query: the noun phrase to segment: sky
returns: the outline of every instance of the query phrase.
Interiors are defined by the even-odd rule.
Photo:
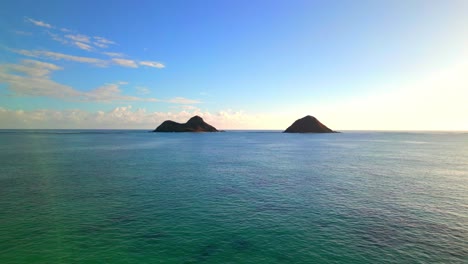
[[[16,128],[153,129],[166,119],[182,122],[197,114],[219,129],[284,129],[297,119],[311,114],[333,130],[468,130],[468,0],[413,0],[399,1],[329,0],[281,1],[277,0],[235,1],[224,0],[172,1],[75,1],[45,0],[39,1],[5,0],[0,2],[0,129]]]

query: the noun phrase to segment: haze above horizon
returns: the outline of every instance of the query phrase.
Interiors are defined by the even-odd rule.
[[[230,1],[152,1],[146,2],[112,1],[42,1],[38,3],[20,0],[0,2],[0,129],[16,128],[127,129],[153,129],[166,119],[182,122],[195,115],[201,115],[206,122],[220,129],[284,129],[296,120],[306,115],[312,115],[334,130],[468,130],[468,52],[468,1]]]

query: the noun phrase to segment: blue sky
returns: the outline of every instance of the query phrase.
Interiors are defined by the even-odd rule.
[[[377,129],[468,130],[467,90],[468,2],[464,1],[342,1],[40,1],[1,1],[0,6],[0,128],[153,128],[166,119],[183,122],[196,113],[221,129],[283,129],[300,117],[311,114],[334,129]]]

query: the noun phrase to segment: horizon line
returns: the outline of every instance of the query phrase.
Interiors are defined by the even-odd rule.
[[[402,129],[341,129],[343,130],[337,129],[338,130],[333,130],[338,132],[342,131],[357,132],[467,132],[468,134],[468,130],[439,130],[417,129],[410,129],[406,130]],[[155,129],[135,128],[0,128],[0,131],[11,130],[110,130],[140,131],[152,131]],[[274,132],[279,131],[283,131],[286,129],[219,129],[219,131],[225,132],[229,132],[229,131],[233,132],[252,131],[252,132],[259,131],[270,131]],[[197,133],[205,133],[203,132],[194,132]],[[320,134],[319,132],[315,134]]]

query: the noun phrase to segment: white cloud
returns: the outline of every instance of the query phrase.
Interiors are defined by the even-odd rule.
[[[90,43],[90,37],[82,34],[74,34],[76,35],[70,34],[66,34],[65,37],[72,40],[76,42],[89,43]]]
[[[82,50],[98,52],[113,58],[109,61],[105,61],[100,59],[75,56],[53,52],[41,51],[13,50],[17,53],[27,56],[44,58],[59,59],[94,64],[101,67],[106,66],[109,64],[113,64],[131,68],[138,68],[138,65],[156,68],[163,68],[166,66],[160,62],[152,61],[138,61],[131,59],[123,59],[124,54],[116,52],[101,52],[101,49],[107,48],[111,45],[116,45],[116,42],[107,38],[99,36],[93,36],[93,37],[83,34],[81,34],[66,28],[56,28],[53,26],[42,21],[26,18],[26,20],[38,26],[47,28],[46,32],[52,40],[59,42],[65,45],[76,47]],[[26,32],[18,31],[13,31],[17,34],[21,34],[26,35]]]
[[[110,40],[103,37],[100,37],[97,36],[93,37],[95,41],[92,43],[96,46],[102,48],[108,48],[109,45],[113,45],[116,44],[115,42]]]
[[[73,61],[77,62],[93,64],[97,66],[106,66],[106,61],[95,58],[85,57],[76,56],[65,54],[47,51],[36,50],[32,51],[26,50],[11,50],[14,52],[23,55],[31,57],[42,58],[57,60],[62,60]]]
[[[155,98],[144,98],[135,96],[123,95],[120,86],[125,85],[125,82],[116,82],[118,83],[113,83],[102,86],[82,94],[83,100],[88,101],[106,102],[119,101],[141,101],[154,102],[158,102],[159,100]]]
[[[108,102],[115,101],[143,101],[156,102],[159,101],[155,98],[142,98],[134,96],[122,95],[122,91],[120,90],[120,86],[124,84],[121,82],[111,84],[107,84],[85,93],[83,95],[87,100],[92,101]]]
[[[97,47],[102,48],[108,48],[108,45],[97,42],[92,43]]]
[[[115,42],[102,37],[91,37],[87,35],[83,34],[67,34],[62,37],[62,36],[55,33],[48,32],[52,39],[61,42],[62,44],[66,44],[70,43],[79,48],[85,50],[89,51],[93,49],[93,46],[99,48],[107,48],[111,44],[115,44]],[[70,33],[71,30],[63,28],[59,31]]]
[[[114,41],[107,39],[103,37],[96,36],[93,38],[97,41],[96,42],[103,44],[111,45],[116,44]]]
[[[93,46],[100,48],[106,48],[112,44],[116,44],[115,42],[106,38],[102,37],[91,37],[87,35],[83,34],[75,33],[77,34],[70,34],[74,31],[66,28],[60,28],[58,29],[53,26],[42,21],[35,20],[30,18],[26,18],[27,21],[32,23],[38,26],[47,28],[55,32],[47,31],[48,35],[54,40],[59,42],[63,44],[70,44],[81,49],[89,51],[93,49]],[[17,34],[21,34],[21,31],[18,31]],[[70,33],[66,35],[65,33]]]
[[[89,45],[84,43],[78,42],[74,42],[74,45],[83,50],[85,50],[90,51],[94,49]]]
[[[170,99],[165,102],[167,102],[177,104],[198,104],[202,102],[198,100],[189,99],[182,97],[176,97],[171,99]]]
[[[152,61],[140,61],[139,64],[145,66],[157,68],[163,68],[166,66],[163,64],[158,62]]]
[[[138,66],[135,61],[127,59],[123,59],[113,58],[112,61],[116,64],[121,66],[133,68],[137,68]]]
[[[0,83],[6,83],[8,89],[12,92],[14,96],[42,96],[58,98],[74,97],[79,96],[79,92],[68,86],[57,83],[50,79],[49,76],[51,72],[62,69],[59,66],[49,63],[31,60],[25,60],[20,64],[8,64],[0,66]]]
[[[177,106],[186,111],[191,111],[198,110],[199,112],[199,108],[195,106],[191,105],[180,105],[182,106]]]
[[[146,95],[151,93],[150,89],[149,89],[145,87],[135,87],[135,90],[136,88],[138,94],[142,95]]]
[[[49,31],[47,31],[47,34],[54,40],[63,44],[68,44],[69,42],[69,41],[63,38],[59,35],[54,33],[52,33]]]
[[[60,70],[62,70],[62,68],[54,64],[32,60],[22,60],[22,64],[9,64],[0,66],[0,69],[4,68],[16,72],[22,73],[27,75],[36,77],[40,77],[48,75],[53,71]]]
[[[146,98],[124,95],[120,89],[121,86],[126,84],[126,82],[120,82],[108,84],[86,92],[77,90],[72,87],[58,83],[50,79],[50,75],[55,71],[63,69],[55,64],[32,60],[24,60],[19,64],[8,64],[0,65],[0,83],[5,83],[12,96],[32,96],[56,98],[73,101],[89,101],[100,102],[123,101],[140,101],[157,102],[157,98]]]
[[[103,52],[101,53],[110,57],[123,57],[124,55],[123,53],[113,52]]]
[[[26,56],[30,57],[47,59],[58,60],[63,60],[91,64],[100,67],[105,67],[111,65],[118,65],[124,67],[134,68],[138,68],[138,65],[136,61],[128,59],[117,58],[113,58],[109,61],[96,58],[79,56],[70,55],[61,53],[54,52],[41,50],[24,50],[10,49],[10,51]],[[75,45],[79,46],[81,49],[88,50],[93,49],[88,45],[80,42],[76,42]],[[120,55],[124,55],[117,53],[109,53],[105,55],[113,55],[115,56]]]
[[[48,28],[53,28],[53,26],[49,24],[42,21],[36,20],[29,18],[26,17],[26,20],[32,23],[37,26]]]

